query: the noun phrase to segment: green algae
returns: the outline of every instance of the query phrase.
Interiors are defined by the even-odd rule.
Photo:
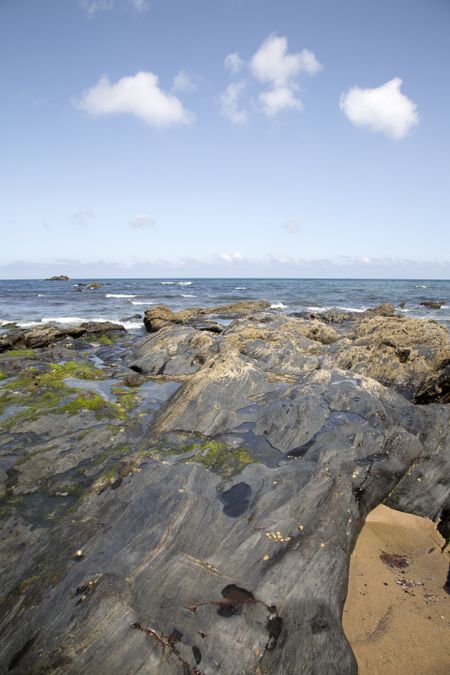
[[[5,385],[0,396],[0,415],[8,407],[16,404],[27,408],[7,419],[7,427],[10,428],[20,421],[28,419],[35,419],[43,414],[56,413],[63,413],[76,414],[83,410],[95,411],[97,418],[108,417],[114,417],[120,419],[126,419],[128,411],[139,403],[138,397],[126,391],[118,403],[110,403],[97,393],[87,391],[80,394],[78,389],[71,388],[65,383],[65,379],[70,377],[86,380],[100,380],[105,378],[102,370],[89,364],[75,361],[69,361],[62,363],[52,363],[47,371],[41,372],[36,368],[31,367],[23,370],[21,374]]]
[[[125,387],[117,386],[112,388],[112,392],[117,398],[117,404],[125,411],[129,411],[136,407],[140,404],[141,399],[139,395]]]
[[[240,473],[245,467],[255,462],[247,449],[242,447],[234,448],[221,441],[217,441],[211,440],[200,445],[196,444],[190,445],[188,449],[192,450],[198,447],[198,451],[194,458],[187,460],[200,464],[210,471],[219,475],[224,478],[229,478]]]
[[[98,342],[103,346],[109,346],[114,344],[114,340],[106,335],[102,335],[99,339]]]
[[[2,353],[2,357],[4,356],[8,357],[25,358],[36,358],[36,352],[32,349],[15,349],[11,350],[8,350]]]

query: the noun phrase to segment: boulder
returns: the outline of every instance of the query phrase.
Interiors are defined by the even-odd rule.
[[[443,300],[438,301],[432,300],[428,300],[420,302],[420,305],[430,309],[439,309],[444,305],[447,303]]]

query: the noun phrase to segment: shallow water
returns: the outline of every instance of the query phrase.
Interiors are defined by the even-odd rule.
[[[75,324],[88,320],[103,320],[118,321],[130,331],[143,332],[142,314],[154,304],[164,303],[174,310],[195,306],[211,306],[243,300],[266,300],[271,303],[274,312],[323,311],[332,307],[361,312],[382,302],[390,302],[406,316],[417,316],[433,319],[450,324],[450,280],[284,279],[103,279],[100,288],[93,290],[75,285],[84,280],[56,281],[34,280],[0,280],[0,323],[16,322],[23,326],[32,326],[40,323]],[[428,300],[443,300],[447,302],[440,310],[424,308],[420,303]]]

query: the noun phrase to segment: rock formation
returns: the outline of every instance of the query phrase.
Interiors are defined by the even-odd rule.
[[[137,339],[117,332],[118,340],[86,348],[86,326],[67,343],[54,333],[42,339],[31,332],[6,334],[0,365],[0,419],[3,425],[0,453],[4,497],[2,502],[0,660],[2,669],[13,673],[222,674],[356,673],[356,663],[341,627],[341,614],[346,592],[349,557],[367,513],[379,503],[436,520],[444,533],[450,510],[450,410],[448,403],[449,338],[446,329],[435,322],[397,317],[387,309],[333,321],[279,315],[261,303],[172,312],[161,305],[146,312],[145,323],[151,334]]]

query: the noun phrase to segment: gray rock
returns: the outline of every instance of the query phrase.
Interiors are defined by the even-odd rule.
[[[5,426],[0,445],[8,494],[0,539],[1,583],[4,593],[0,621],[0,668],[14,672],[77,674],[82,672],[146,674],[329,673],[356,675],[356,663],[340,624],[346,594],[349,558],[367,514],[379,503],[434,519],[445,534],[450,510],[450,407],[446,403],[417,405],[410,398],[426,396],[434,385],[444,391],[448,333],[436,323],[372,314],[332,327],[323,322],[261,312],[242,315],[217,336],[188,324],[203,314],[180,320],[160,311],[153,319],[167,322],[151,335],[134,340],[131,355],[114,345],[121,385],[128,366],[157,378],[116,395],[138,397],[150,386],[148,398],[128,406],[62,412],[58,408],[22,416]],[[36,351],[35,368],[45,374],[62,346]],[[17,373],[8,356],[0,362],[8,378]],[[22,394],[7,384],[6,405]],[[111,366],[99,384],[114,386]],[[75,394],[63,389],[62,407]]]

